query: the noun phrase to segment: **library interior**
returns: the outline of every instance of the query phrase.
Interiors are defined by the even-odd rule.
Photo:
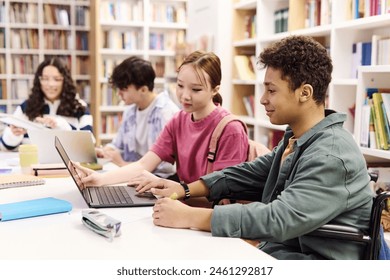
[[[152,252],[155,259],[212,260],[244,259],[271,260],[275,257],[261,250],[262,243],[240,236],[217,238],[213,236],[217,230],[174,229],[155,225],[157,204],[140,207],[108,207],[95,210],[84,197],[84,189],[76,186],[80,178],[73,180],[69,171],[93,170],[91,177],[103,180],[105,174],[112,174],[109,183],[116,183],[114,177],[131,162],[143,162],[144,158],[151,161],[144,166],[154,166],[146,175],[138,175],[146,182],[156,182],[158,177],[171,178],[177,169],[177,184],[184,192],[184,201],[195,186],[186,174],[193,172],[198,178],[206,175],[204,182],[212,181],[206,171],[199,171],[207,162],[207,155],[201,168],[194,167],[200,159],[184,159],[179,155],[188,151],[174,147],[164,150],[162,145],[176,138],[161,140],[158,135],[168,137],[174,131],[170,121],[189,111],[188,101],[182,101],[186,84],[186,58],[198,51],[215,54],[220,59],[221,83],[211,86],[212,95],[215,85],[222,97],[222,114],[231,113],[242,122],[249,139],[263,146],[262,154],[276,154],[291,123],[273,122],[262,98],[270,86],[264,82],[269,70],[260,66],[260,55],[276,43],[294,35],[311,38],[327,51],[333,66],[324,107],[346,115],[343,128],[348,132],[361,153],[368,172],[375,181],[367,183],[374,194],[390,192],[390,0],[98,0],[1,0],[0,8],[0,235],[8,238],[0,238],[0,260],[37,259],[89,259],[95,260],[130,259],[147,260]],[[382,238],[390,247],[390,198],[381,203],[380,216],[381,234],[370,238]],[[192,86],[192,96],[214,77],[199,63],[194,68],[200,83]],[[146,68],[139,68],[144,62],[153,68],[155,77],[149,90],[145,81],[138,82],[137,75],[148,75]],[[72,162],[78,162],[76,169],[58,155],[55,144],[56,136],[60,139]],[[243,204],[239,207],[251,209],[250,204],[266,204],[260,196],[256,202],[229,199],[229,204]],[[214,163],[215,171],[243,161],[236,158]],[[142,62],[123,68],[129,57],[140,58]],[[121,223],[121,236],[115,236],[112,220]],[[69,101],[59,97],[65,88],[74,96]],[[210,211],[235,205],[202,205]],[[289,185],[295,186],[292,179],[285,182],[287,197]],[[170,130],[156,128],[158,124],[167,124]],[[198,144],[199,151],[208,150],[206,144]],[[219,143],[222,152],[233,149]],[[131,118],[141,118],[138,125],[131,123]],[[52,146],[38,145],[49,139]],[[199,133],[208,136],[202,142],[209,141],[211,134]],[[29,228],[29,235],[24,234],[24,227]],[[141,149],[134,153],[129,147]],[[143,110],[152,103],[154,108]],[[379,258],[376,251],[371,259]],[[234,148],[240,149],[238,139]],[[346,201],[332,201],[335,205]],[[48,154],[54,155],[44,162]],[[185,128],[191,134],[198,133]],[[131,94],[142,95],[142,99]],[[69,106],[62,102],[73,102]]]

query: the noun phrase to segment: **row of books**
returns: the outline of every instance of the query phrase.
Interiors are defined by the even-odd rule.
[[[167,75],[177,76],[176,75],[176,65],[174,60],[170,59],[166,59],[159,57],[161,58],[150,58],[150,61],[155,71],[156,75],[156,77],[163,77]],[[109,78],[110,78],[112,72],[116,65],[120,64],[122,61],[122,59],[118,59],[104,58],[102,64],[102,77]],[[87,63],[86,66],[87,68]]]
[[[118,59],[104,58],[102,62],[102,77],[108,78],[111,76],[112,72],[116,65],[119,65],[117,64],[121,63],[122,59]]]
[[[4,28],[0,28],[0,48],[5,48],[5,30]]]
[[[12,2],[14,3],[10,3],[9,17],[9,21],[12,23],[30,23],[34,24],[38,23],[38,9],[37,4],[31,3],[18,3]],[[1,10],[6,10],[5,9],[5,6],[1,6]],[[3,15],[3,11],[0,11],[0,15]],[[1,16],[0,21],[3,22],[3,18]]]
[[[372,16],[386,14],[386,13],[390,13],[390,0],[349,0],[348,4],[350,5],[351,9],[351,14],[350,18],[354,19]]]
[[[11,48],[18,49],[38,49],[39,47],[38,30],[36,29],[13,29],[10,31],[11,47]]]
[[[7,81],[5,79],[1,79],[3,80],[0,80],[0,99],[4,99],[4,100],[8,98],[7,95]],[[6,110],[4,111],[0,111],[1,112],[5,113],[6,111]]]
[[[34,74],[40,62],[39,59],[38,55],[13,55],[12,60],[12,73],[15,74]]]
[[[115,134],[118,132],[122,119],[122,112],[116,112],[118,113],[114,113],[106,114],[101,116],[101,133],[114,134]]]
[[[102,83],[101,86],[101,105],[104,106],[115,106],[120,104],[121,100],[121,99],[117,93],[116,90],[106,83]]]
[[[372,44],[372,65],[390,65],[390,35],[388,36],[373,35]]]
[[[360,146],[376,149],[388,150],[390,146],[390,89],[378,88],[366,88],[366,98],[362,108],[361,134],[360,141]]]
[[[77,56],[76,59],[76,69],[75,73],[78,75],[89,75],[90,73],[90,57],[88,56]]]
[[[4,74],[6,73],[5,60],[5,55],[0,55],[0,74]]]
[[[103,35],[102,48],[115,49],[134,50],[138,50],[141,48],[142,40],[142,31],[137,29],[125,31],[117,30],[113,29],[111,30],[103,31]]]
[[[358,74],[358,67],[360,66],[364,66],[371,65],[372,63],[371,59],[372,53],[372,42],[370,41],[368,42],[359,42],[353,43],[352,48],[352,58],[351,77],[353,78],[357,78]]]
[[[244,96],[243,99],[244,105],[248,116],[253,117],[255,116],[255,108],[254,95],[247,95],[249,96]]]
[[[357,78],[357,72],[358,66],[365,65],[390,65],[390,35],[381,35],[373,34],[371,41],[363,42],[357,42],[353,44],[352,49],[352,67],[351,78]]]
[[[150,8],[151,21],[157,22],[182,23],[186,23],[186,11],[184,2],[180,3],[179,2],[175,3],[167,3],[159,2],[153,3],[152,1]]]
[[[44,43],[45,49],[57,49],[68,50],[74,48],[73,43],[73,37],[69,31],[59,30],[44,30]],[[80,32],[76,32],[76,43],[75,48],[78,50],[83,50],[88,51],[88,32],[78,31]],[[29,48],[29,46],[23,46],[22,44],[22,48]]]
[[[84,6],[76,6],[75,9],[75,25],[79,26],[83,26],[87,27],[90,26],[90,12],[88,7]]]
[[[175,50],[177,44],[181,44],[184,43],[185,37],[184,31],[182,30],[177,30],[179,31],[157,32],[150,32],[149,35],[149,49],[152,50]]]
[[[257,33],[256,28],[256,14],[252,14],[254,15],[246,15],[244,20],[245,20],[244,36],[246,39],[251,38],[255,38]]]
[[[70,7],[68,6],[56,5],[45,4],[43,5],[44,9],[44,23],[48,24],[52,24],[64,26],[69,26],[70,24],[69,14],[70,12]]]
[[[288,30],[288,17],[289,9],[287,8],[283,9],[277,10],[274,12],[274,25],[275,33],[287,32]]]
[[[69,31],[59,30],[44,30],[44,43],[45,49],[60,49],[64,50],[72,48],[72,37],[70,32]]]
[[[100,6],[100,21],[111,22],[115,21],[119,22],[143,21],[143,1],[139,0],[138,1],[118,0],[113,0],[109,1],[101,1]]]
[[[237,75],[236,79],[237,78],[241,80],[255,80],[256,78],[255,72],[256,66],[256,57],[253,55],[235,55],[234,58],[234,62],[236,70]]]
[[[89,46],[88,42],[89,42],[88,36],[89,36],[88,32],[82,31],[77,31],[76,34],[76,49],[79,50],[87,51],[89,50]]]
[[[12,55],[12,74],[34,74],[40,62],[38,55]],[[76,74],[81,75],[87,75],[90,73],[90,69],[88,68],[89,62],[89,56],[76,56]],[[56,55],[56,57],[61,57],[69,70],[72,66],[72,61],[71,56],[67,55],[61,55],[63,56]],[[4,60],[4,56],[0,56],[0,68],[5,67],[2,62]],[[48,55],[44,56],[48,58]]]
[[[332,0],[307,0],[305,1],[293,1],[295,5],[290,5],[288,12],[288,31],[292,31],[294,30],[308,28],[316,26],[330,24],[332,20]]]
[[[91,87],[88,81],[76,81],[76,86],[77,92],[79,95],[81,99],[82,99],[89,104],[91,103]]]
[[[8,16],[11,23],[26,23],[37,24],[39,20],[38,17],[38,5],[35,3],[20,3],[14,2],[10,4],[10,8]],[[65,26],[69,26],[71,17],[70,14],[70,6],[66,5],[62,5],[44,4],[43,7],[44,17],[43,19],[45,24]],[[82,26],[89,26],[89,8],[85,6],[75,6],[75,25]],[[4,23],[6,19],[5,15],[7,11],[4,5],[0,5],[0,22]]]
[[[29,80],[25,79],[19,79],[17,80],[12,80],[11,83],[11,99],[14,99],[23,100],[27,99],[31,89],[32,85]]]

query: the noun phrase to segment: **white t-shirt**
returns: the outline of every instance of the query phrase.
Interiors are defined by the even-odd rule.
[[[143,110],[137,110],[136,114],[137,124],[135,142],[136,140],[136,151],[141,155],[147,154],[145,153],[149,151],[148,140],[148,134],[149,130],[144,128],[148,127],[148,116],[151,111],[154,107],[155,101],[156,103],[157,98],[156,97],[150,105],[149,103],[149,106]]]

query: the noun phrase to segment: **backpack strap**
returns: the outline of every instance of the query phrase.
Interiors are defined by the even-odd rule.
[[[218,143],[218,141],[224,129],[229,122],[234,121],[239,121],[244,127],[246,134],[247,132],[247,127],[245,123],[244,123],[234,115],[233,114],[229,114],[224,117],[220,120],[218,124],[215,128],[212,134],[209,145],[209,148],[207,160],[207,174],[211,172],[212,170],[212,163],[215,162]]]

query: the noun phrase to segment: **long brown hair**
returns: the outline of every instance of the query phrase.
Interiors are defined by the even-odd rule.
[[[177,72],[179,72],[181,68],[185,65],[191,64],[197,73],[199,78],[205,87],[207,84],[206,78],[202,71],[208,74],[211,87],[213,89],[220,85],[222,77],[221,68],[221,63],[219,57],[212,52],[195,51],[190,54],[186,57],[182,63],[178,68]],[[222,96],[218,93],[213,96],[213,102],[222,105]]]
[[[42,62],[38,67],[36,71],[31,92],[26,102],[26,111],[25,113],[30,120],[34,120],[37,116],[42,116],[45,105],[44,98],[45,96],[41,88],[40,77],[42,74],[44,68],[49,65],[56,67],[63,77],[64,78],[63,83],[62,91],[60,97],[60,104],[56,113],[58,115],[70,117],[78,117],[83,115],[86,109],[76,98],[77,91],[69,71],[60,57],[49,57]]]

